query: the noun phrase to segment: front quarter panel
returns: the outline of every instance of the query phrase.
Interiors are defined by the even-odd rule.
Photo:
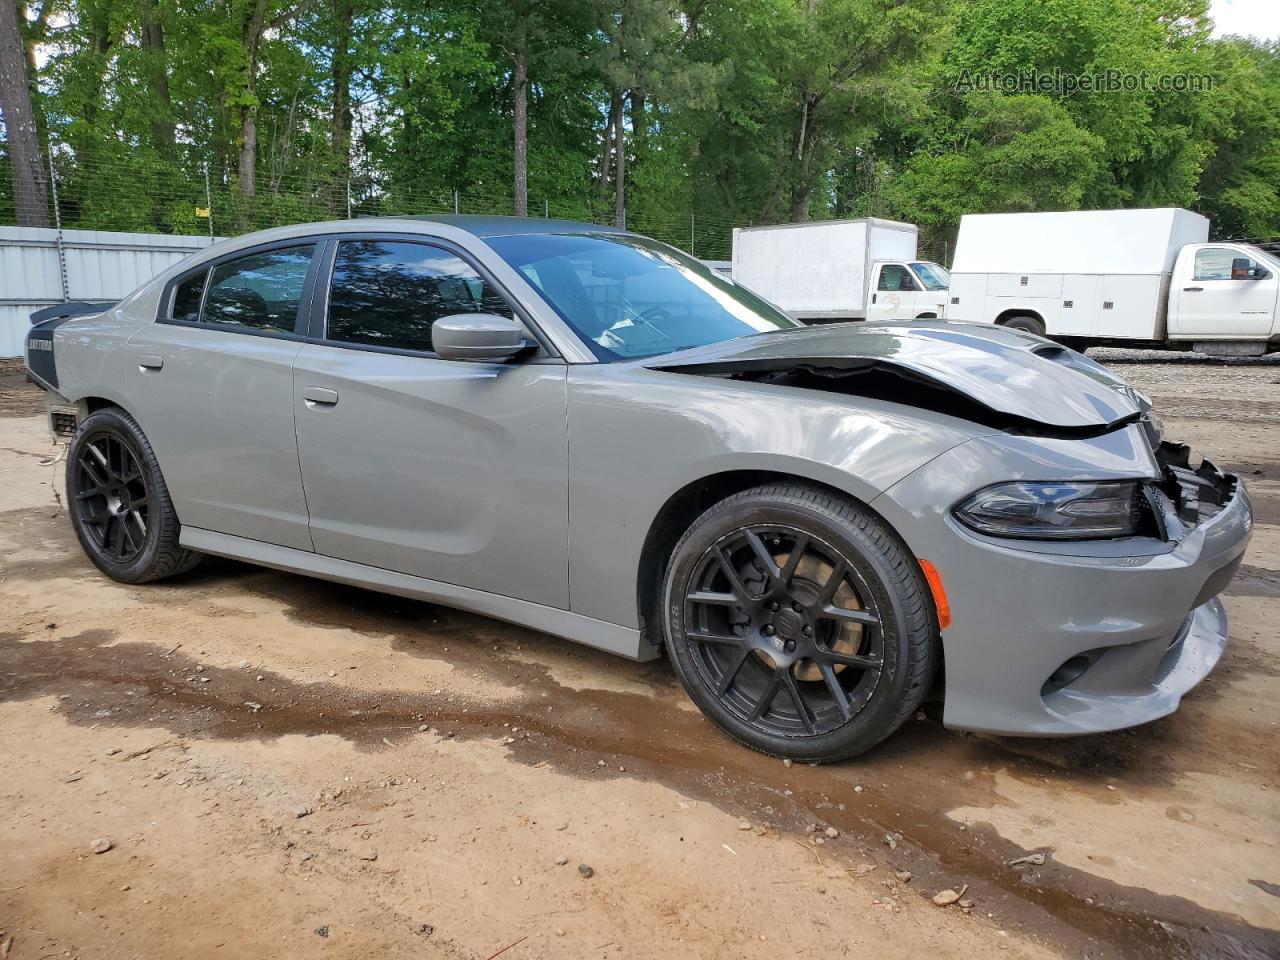
[[[946,417],[882,402],[786,387],[650,370],[633,364],[572,366],[569,376],[570,538],[570,595],[573,612],[630,627],[638,626],[636,583],[642,550],[652,523],[670,497],[696,481],[732,471],[770,471],[826,484],[865,502],[944,451],[972,437],[978,428]]]

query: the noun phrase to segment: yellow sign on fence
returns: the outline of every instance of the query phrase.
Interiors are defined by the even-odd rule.
[[[199,207],[195,207],[195,216],[199,218],[209,218],[211,214],[211,209],[208,207],[203,208]]]

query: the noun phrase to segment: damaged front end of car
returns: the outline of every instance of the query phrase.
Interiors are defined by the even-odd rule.
[[[901,479],[869,503],[939,576],[950,605],[950,624],[940,632],[945,658],[944,721],[955,728],[1003,734],[1054,735],[1088,733],[1127,727],[1163,716],[1216,664],[1226,643],[1226,613],[1219,597],[1242,560],[1252,527],[1252,509],[1243,484],[1207,460],[1194,464],[1188,447],[1165,440],[1147,399],[1094,361],[1043,339],[992,327],[940,322],[794,331],[721,345],[720,354],[675,355],[655,360],[660,369],[836,395],[915,409],[925,418],[950,417],[979,428],[972,436]]]

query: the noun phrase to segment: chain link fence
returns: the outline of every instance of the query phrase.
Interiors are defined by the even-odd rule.
[[[378,170],[358,168],[348,172],[275,173],[269,157],[263,161],[251,193],[242,186],[233,169],[211,169],[201,161],[138,155],[96,159],[63,143],[53,143],[44,169],[49,211],[48,226],[72,229],[180,235],[230,236],[281,225],[363,217],[454,214],[511,215],[514,211],[513,195],[504,188],[455,189],[414,183]],[[655,210],[639,197],[626,211],[626,227],[670,244],[703,260],[724,261],[731,259],[733,227],[756,225],[724,214],[723,210],[669,202]],[[531,193],[528,202],[529,215],[603,224],[615,223],[613,199],[588,189],[571,196]],[[0,141],[0,225],[14,225],[17,220],[4,144]],[[917,256],[949,266],[954,245],[950,239],[922,238]]]

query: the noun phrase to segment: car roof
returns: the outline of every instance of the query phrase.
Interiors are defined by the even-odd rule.
[[[361,218],[362,222],[379,222],[392,225],[396,220],[406,220],[445,224],[470,233],[480,238],[527,234],[578,234],[586,232],[595,233],[625,233],[626,231],[614,226],[562,219],[480,215],[404,215],[392,217]]]

